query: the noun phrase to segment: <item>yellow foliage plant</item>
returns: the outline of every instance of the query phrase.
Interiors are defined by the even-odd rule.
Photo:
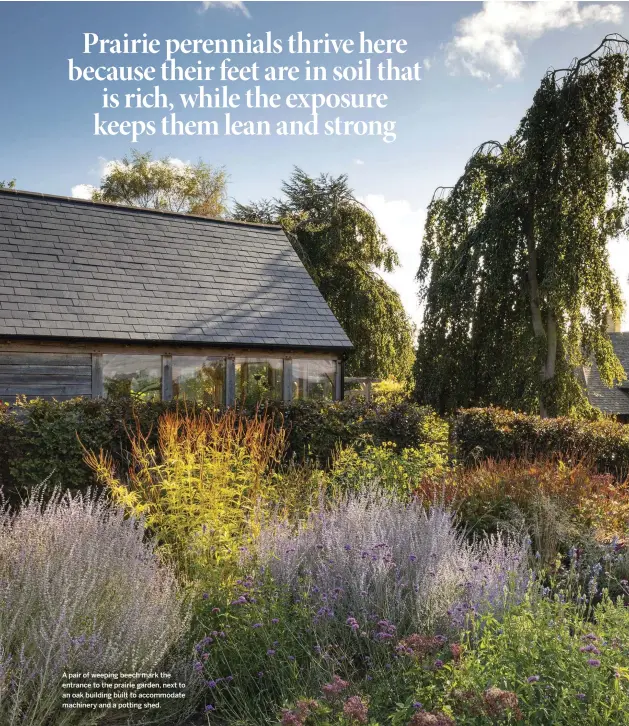
[[[131,436],[130,466],[123,477],[116,472],[111,456],[106,453],[85,452],[86,461],[101,483],[108,488],[114,501],[124,506],[131,515],[144,518],[147,526],[157,539],[162,554],[177,565],[186,578],[202,579],[219,564],[227,575],[240,547],[255,539],[257,517],[252,516],[259,505],[274,501],[278,479],[273,473],[281,462],[286,446],[286,432],[283,426],[277,426],[271,416],[256,412],[252,417],[230,409],[225,412],[168,412],[159,419],[156,446],[151,445],[149,436],[142,433],[138,426]]]

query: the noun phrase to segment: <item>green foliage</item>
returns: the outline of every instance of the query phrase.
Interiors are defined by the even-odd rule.
[[[21,399],[16,407],[0,406],[0,482],[7,497],[16,498],[43,481],[69,489],[82,489],[97,482],[84,461],[82,444],[89,451],[98,452],[102,449],[110,455],[118,471],[125,472],[130,463],[130,436],[140,431],[152,448],[157,444],[158,420],[162,413],[186,410],[190,415],[205,410],[205,406],[177,402],[143,401],[133,397],[93,400],[79,398],[63,402]],[[368,443],[394,442],[399,450],[434,444],[442,448],[448,441],[448,426],[430,410],[407,401],[367,404],[363,401],[325,402],[314,401],[295,401],[291,404],[269,403],[263,408],[275,416],[276,425],[283,421],[287,439],[286,472],[282,475],[299,489],[317,485],[317,478],[312,471],[296,469],[295,465],[306,461],[326,467],[339,446],[361,445]]]
[[[15,189],[16,187],[16,181],[17,180],[14,179],[7,181],[0,180],[0,189]]]
[[[198,163],[185,165],[174,164],[169,157],[159,160],[153,160],[151,153],[132,150],[130,155],[115,163],[106,173],[101,182],[100,188],[93,193],[92,200],[118,203],[133,206],[212,217],[222,217],[225,213],[227,175],[223,168],[215,168],[199,159]]]
[[[606,332],[607,317],[620,318],[623,306],[620,288],[608,260],[607,242],[625,228],[629,156],[618,134],[621,123],[629,118],[629,58],[626,39],[609,35],[595,52],[564,70],[548,72],[515,134],[504,143],[486,142],[474,153],[453,189],[436,193],[429,209],[418,274],[425,310],[415,367],[417,400],[433,405],[441,413],[463,406],[496,405],[549,415],[588,413],[590,408],[574,369],[594,359],[607,386],[625,377]]]
[[[396,376],[400,381],[409,378],[413,355],[413,328],[398,295],[379,275],[378,270],[390,272],[399,264],[397,255],[378,226],[372,214],[354,198],[345,175],[334,177],[324,174],[314,179],[297,167],[289,180],[282,185],[283,199],[246,205],[236,204],[233,217],[240,220],[281,223],[311,276],[355,347],[347,362],[347,371],[352,375],[379,377]]]
[[[629,724],[629,614],[621,602],[615,603],[606,600],[593,611],[590,622],[584,609],[563,601],[561,597],[546,599],[533,596],[521,606],[514,609],[499,623],[491,614],[481,618],[468,638],[467,645],[472,655],[451,671],[450,692],[445,699],[456,715],[456,723],[462,726],[488,723],[485,716],[478,713],[479,697],[489,686],[516,693],[524,723],[534,726],[571,726],[578,723],[594,726]]]
[[[447,463],[448,443],[445,439],[422,444],[417,448],[406,448],[399,452],[393,443],[384,443],[379,446],[368,444],[360,451],[351,446],[339,450],[334,459],[328,477],[331,488],[342,492],[358,491],[364,486],[364,482],[373,482],[378,489],[405,499],[409,498],[423,478],[430,475],[435,476],[444,469]]]
[[[437,691],[441,678],[432,666],[436,659],[452,662],[454,655],[446,638],[412,636],[407,642],[423,646],[425,651],[414,656],[400,657],[395,646],[407,643],[398,634],[389,639],[375,637],[382,628],[391,624],[376,617],[359,630],[349,627],[340,603],[333,602],[334,593],[323,593],[321,598],[309,597],[305,589],[303,598],[295,598],[277,586],[269,576],[243,576],[233,590],[212,589],[198,602],[194,625],[197,661],[209,686],[205,701],[213,706],[219,722],[243,725],[277,725],[280,712],[295,712],[299,700],[317,700],[317,707],[305,724],[355,726],[355,722],[344,718],[343,706],[352,695],[361,694],[365,703],[369,703],[370,725],[385,724],[402,701],[408,702],[408,710],[412,715],[414,695],[421,687]],[[334,682],[342,678],[338,693],[326,693],[326,685]],[[287,726],[303,726],[302,722],[286,718],[281,723]],[[335,612],[331,615],[316,615],[321,607]]]
[[[399,403],[408,398],[409,394],[408,384],[399,381],[391,377],[372,384],[372,396],[373,400],[379,403]]]
[[[629,426],[610,420],[588,421],[564,417],[551,419],[494,408],[473,408],[459,411],[453,422],[452,436],[459,457],[464,463],[484,458],[503,459],[517,458],[534,459],[554,457],[575,463],[583,461],[601,472],[610,472],[621,482],[629,475]]]
[[[16,499],[27,494],[29,489],[46,481],[52,485],[70,489],[82,489],[94,483],[83,461],[83,453],[77,435],[77,431],[86,445],[95,450],[105,447],[115,449],[116,430],[120,425],[102,402],[79,399],[63,402],[51,402],[40,399],[30,401],[20,398],[16,407],[0,406],[0,481],[4,494]]]
[[[430,407],[421,407],[406,399],[398,403],[378,402],[367,403],[362,399],[352,399],[340,402],[294,401],[289,406],[275,405],[283,412],[285,424],[289,429],[289,452],[299,460],[306,459],[311,460],[325,467],[332,459],[338,447],[353,446],[359,448],[369,443],[379,445],[388,442],[394,443],[398,450],[434,445],[442,452],[447,445],[449,433],[448,423],[436,416]]]

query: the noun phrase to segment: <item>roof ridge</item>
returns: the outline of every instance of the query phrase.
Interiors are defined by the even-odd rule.
[[[276,229],[283,230],[282,226],[278,224],[270,224],[218,218],[178,212],[125,205],[104,201],[94,201],[75,197],[51,194],[11,188],[0,188],[0,195],[20,195],[75,203],[135,212],[136,213],[153,214],[198,220],[220,224],[260,228]]]

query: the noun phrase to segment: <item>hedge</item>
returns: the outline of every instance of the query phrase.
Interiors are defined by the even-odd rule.
[[[95,451],[102,449],[111,453],[117,465],[123,469],[128,465],[129,435],[138,425],[145,435],[155,435],[159,416],[166,411],[176,409],[177,402],[142,403],[128,399],[94,400],[78,398],[62,402],[41,400],[23,401],[11,408],[0,405],[0,485],[3,495],[11,499],[22,496],[33,486],[46,480],[53,484],[75,490],[94,484],[93,474],[84,463],[82,446]],[[400,402],[367,404],[360,400],[338,402],[299,401],[288,405],[270,403],[266,410],[289,430],[287,457],[295,461],[311,460],[321,466],[327,466],[337,446],[356,445],[370,441],[377,443],[392,441],[401,449],[434,441],[442,444],[448,440],[448,426],[429,409],[407,401]]]
[[[471,408],[458,411],[452,426],[452,442],[460,459],[467,463],[474,460],[490,458],[499,460],[510,458],[559,458],[568,462],[582,462],[601,472],[608,472],[623,480],[629,475],[629,426],[610,419],[591,421],[568,418],[545,418],[494,408]]]

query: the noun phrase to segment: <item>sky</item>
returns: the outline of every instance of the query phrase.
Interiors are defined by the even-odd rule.
[[[505,140],[513,133],[548,67],[566,67],[572,59],[591,52],[608,32],[629,35],[629,6],[622,3],[532,2],[491,2],[0,2],[0,46],[4,63],[0,70],[0,179],[16,179],[17,188],[60,195],[85,194],[85,185],[97,185],[107,164],[126,155],[131,148],[188,162],[203,160],[228,170],[230,200],[243,202],[276,196],[296,165],[310,174],[346,174],[357,197],[370,208],[400,258],[400,268],[384,277],[399,291],[407,311],[417,323],[420,317],[415,280],[426,208],[436,187],[455,183],[472,151],[486,139]],[[354,112],[353,118],[395,119],[396,140],[388,144],[377,136],[143,136],[133,146],[127,136],[95,136],[93,117],[100,109],[103,89],[128,91],[134,84],[69,81],[67,60],[72,57],[79,66],[149,64],[147,56],[84,55],[84,33],[94,33],[103,39],[129,38],[186,39],[263,37],[267,31],[282,39],[301,31],[306,38],[356,39],[362,30],[367,38],[406,39],[408,51],[394,61],[400,65],[421,64],[420,81],[320,83],[317,92],[387,93],[389,100],[386,110]],[[610,258],[629,304],[629,257],[626,239],[610,244]],[[293,64],[295,58],[284,54],[272,57],[240,56],[233,63]],[[160,118],[164,110],[111,112],[111,118]],[[311,56],[313,62],[327,67],[350,62],[350,57]],[[288,89],[296,93],[313,91],[312,85],[296,80]],[[259,111],[241,109],[241,118],[274,118]],[[200,110],[177,111],[178,119],[199,118]],[[198,83],[168,86],[176,91],[192,91]],[[629,331],[629,317],[626,313],[622,328]],[[330,118],[346,112],[328,112]]]

